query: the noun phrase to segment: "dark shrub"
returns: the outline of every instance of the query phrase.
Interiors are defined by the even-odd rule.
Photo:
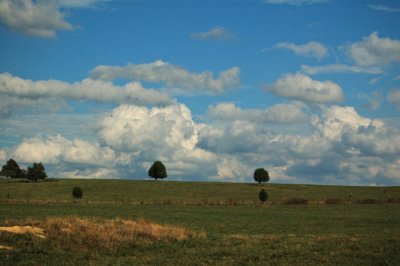
[[[400,198],[388,198],[387,201],[387,203],[400,203]]]
[[[162,162],[160,161],[155,161],[148,171],[148,175],[156,180],[158,179],[162,179],[167,177],[167,173],[166,168]]]
[[[307,205],[309,201],[305,199],[299,198],[291,198],[293,199],[288,199],[284,201],[284,204],[291,205]]]
[[[74,187],[72,191],[72,195],[74,199],[79,199],[83,197],[83,191],[81,187]]]
[[[367,199],[358,200],[357,203],[362,204],[378,204],[383,202],[381,201],[376,199],[370,198],[365,198]]]
[[[265,203],[267,201],[268,197],[268,193],[263,189],[259,192],[259,200],[263,203]]]
[[[340,198],[328,198],[325,200],[325,204],[343,204],[344,202],[344,200]]]

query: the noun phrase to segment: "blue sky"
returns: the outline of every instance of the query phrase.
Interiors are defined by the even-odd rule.
[[[54,1],[0,0],[0,126],[0,162],[14,157],[23,167],[39,161],[44,163],[49,176],[69,178],[121,178],[144,179],[148,168],[154,160],[161,160],[166,164],[170,179],[239,182],[251,182],[254,169],[264,166],[270,173],[272,182],[356,185],[400,185],[400,116],[400,4],[396,1],[272,0],[261,1],[187,1],[67,0]]]

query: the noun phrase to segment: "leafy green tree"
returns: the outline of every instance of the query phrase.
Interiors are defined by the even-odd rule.
[[[12,178],[22,178],[26,177],[25,174],[24,170],[21,169],[17,162],[13,159],[9,159],[6,164],[2,166],[2,170],[0,172],[0,176],[4,176]]]
[[[83,197],[83,191],[81,187],[77,186],[75,187],[74,187],[72,191],[72,195],[74,199],[79,199]]]
[[[269,196],[267,192],[263,189],[259,192],[259,200],[263,203],[265,203],[267,200]]]
[[[260,184],[262,183],[260,182],[268,182],[270,179],[268,171],[263,168],[259,168],[255,170],[254,175],[254,180]]]
[[[45,169],[42,163],[38,163],[34,162],[32,167],[28,167],[27,173],[27,177],[28,179],[36,181],[40,179],[45,179],[47,176]]]
[[[167,173],[166,168],[162,162],[160,161],[155,161],[148,171],[148,175],[156,180],[158,179],[162,179],[167,177]]]

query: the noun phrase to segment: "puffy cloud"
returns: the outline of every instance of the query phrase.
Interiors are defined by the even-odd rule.
[[[397,107],[400,111],[400,90],[398,89],[393,89],[388,95],[387,97],[388,101],[396,105],[397,105]]]
[[[375,10],[379,11],[390,12],[400,12],[400,9],[398,8],[394,8],[383,5],[373,5],[370,4],[366,6],[368,7]]]
[[[280,4],[297,5],[309,5],[313,4],[322,3],[328,2],[328,0],[266,0],[263,2],[270,4]]]
[[[7,113],[13,107],[18,107],[22,106],[31,107],[42,107],[41,103],[46,99],[79,100],[89,100],[103,102],[123,103],[164,105],[173,103],[171,99],[167,94],[156,90],[144,89],[139,82],[132,82],[122,86],[116,86],[110,82],[98,80],[87,79],[74,83],[69,83],[57,80],[44,80],[34,81],[14,76],[8,73],[0,73],[0,93],[9,99],[8,101],[0,100],[0,112]]]
[[[310,57],[321,59],[326,56],[327,52],[327,49],[321,43],[317,42],[310,42],[302,45],[298,45],[291,43],[285,42],[281,42],[277,44],[273,47],[287,49],[293,51],[295,54]]]
[[[220,73],[218,78],[213,78],[213,74],[207,71],[200,73],[192,73],[183,68],[159,60],[148,64],[129,64],[123,67],[117,66],[98,66],[91,72],[91,77],[95,79],[109,80],[113,80],[117,78],[125,78],[140,81],[152,82],[157,83],[161,82],[165,83],[167,87],[179,87],[183,89],[191,91],[196,90],[200,90],[213,93],[221,93],[227,89],[227,88],[236,86],[239,82],[239,73],[240,71],[238,67],[234,67]]]
[[[291,104],[277,104],[269,108],[265,109],[250,109],[244,110],[238,107],[233,103],[221,103],[209,107],[208,112],[212,117],[225,121],[245,120],[256,123],[299,123],[303,122],[307,120],[307,116],[302,110],[302,106],[299,104],[289,103]]]
[[[227,41],[235,39],[235,35],[225,28],[217,26],[213,28],[206,32],[201,32],[193,33],[190,35],[192,39],[205,40],[226,41]]]
[[[347,106],[343,107],[339,106],[332,106],[329,108],[325,109],[323,113],[321,118],[314,119],[313,124],[316,129],[326,138],[332,140],[339,140],[344,133],[349,131],[353,132],[357,130],[361,127],[367,127],[371,126],[380,127],[383,125],[383,122],[379,120],[373,120],[360,116],[354,108],[354,107]]]
[[[59,173],[58,173],[57,177],[61,178],[80,179],[115,179],[119,178],[119,174],[117,170],[115,169],[101,168],[97,168],[95,169],[76,170],[70,171],[63,171]]]
[[[183,104],[179,104],[160,108],[155,107],[150,108],[128,105],[122,105],[113,110],[112,114],[103,119],[99,133],[100,139],[109,146],[118,151],[123,151],[127,153],[135,153],[134,158],[137,164],[144,169],[148,168],[150,163],[156,160],[161,160],[166,164],[168,169],[177,175],[182,176],[186,175],[195,176],[196,172],[206,169],[207,167],[202,169],[203,165],[215,161],[215,154],[197,147],[198,141],[198,131],[204,126],[195,123],[192,118],[190,110]]]
[[[210,177],[210,179],[224,181],[236,182],[240,182],[249,181],[249,176],[252,170],[252,169],[245,165],[241,163],[235,158],[224,158],[217,166],[217,175],[215,176]]]
[[[95,143],[90,143],[86,141],[78,139],[70,140],[66,139],[60,135],[55,136],[51,136],[46,139],[39,137],[35,137],[25,140],[17,146],[13,152],[13,154],[16,160],[30,163],[33,162],[42,162],[48,164],[57,164],[61,162],[66,163],[97,165],[103,165],[112,164],[116,159],[116,153],[108,147],[102,147]]]
[[[353,59],[357,64],[361,66],[382,65],[388,64],[394,62],[400,62],[400,41],[389,38],[379,38],[378,33],[374,31],[370,36],[364,37],[362,41],[354,43],[345,47],[345,49],[349,57]]]
[[[323,73],[353,73],[374,74],[378,74],[383,73],[383,71],[380,67],[353,66],[341,64],[330,64],[332,65],[318,66],[314,66],[302,65],[301,68],[301,72],[310,75],[318,74]]]
[[[343,96],[341,88],[339,85],[331,81],[320,81],[314,80],[307,76],[299,73],[295,74],[287,74],[285,75],[274,83],[266,88],[270,92],[280,96],[295,100],[298,100],[306,102],[315,102],[319,103],[338,102],[343,100]]]
[[[6,25],[16,31],[29,35],[41,37],[53,37],[56,35],[56,31],[61,30],[71,30],[74,28],[71,24],[64,20],[64,15],[59,11],[59,7],[57,1],[47,1],[41,0],[37,1],[27,0],[2,0],[0,3],[0,20]]]

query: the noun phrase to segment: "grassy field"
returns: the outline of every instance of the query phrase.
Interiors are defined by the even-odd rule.
[[[11,182],[0,180],[0,226],[29,225],[46,228],[46,238],[42,239],[30,234],[21,236],[0,231],[0,245],[13,247],[11,250],[0,249],[0,265],[163,265],[308,265],[312,264],[333,265],[400,265],[400,204],[395,203],[400,196],[400,187],[349,187],[269,184],[260,186],[256,184],[242,184],[151,181],[99,180],[60,180],[32,183]],[[109,224],[118,225],[132,224],[132,221],[147,221],[144,223],[168,228],[172,226],[188,231],[190,236],[202,236],[182,238],[161,238],[142,231],[132,235],[131,239],[119,238],[106,246],[99,233],[86,232],[82,224],[90,224],[94,228],[109,228]],[[78,203],[73,203],[71,194],[73,186],[82,186],[85,197]],[[259,204],[257,199],[260,188],[265,188],[269,194],[268,204]],[[295,198],[307,199],[310,203],[300,205],[286,204],[287,200]],[[133,227],[123,226],[117,230],[122,235],[132,234]],[[337,204],[326,204],[326,199],[341,199],[332,202]],[[57,225],[54,221],[65,221]]]

